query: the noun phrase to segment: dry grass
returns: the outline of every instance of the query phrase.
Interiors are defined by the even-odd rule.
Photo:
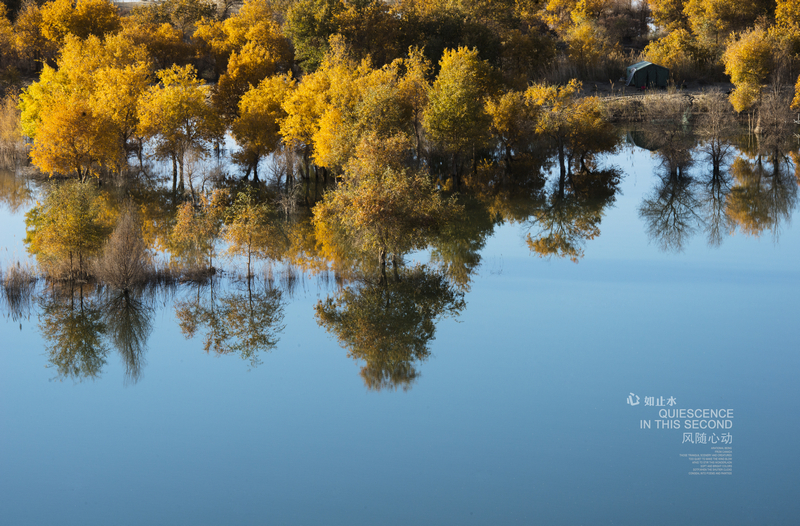
[[[641,95],[618,97],[607,97],[603,99],[605,116],[610,122],[655,122],[662,121],[687,123],[693,111],[693,101],[694,97],[674,90],[660,91],[653,90]]]

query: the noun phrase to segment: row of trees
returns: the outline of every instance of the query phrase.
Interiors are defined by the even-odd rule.
[[[240,147],[234,158],[257,180],[260,159],[280,151],[299,156],[298,167],[302,178],[341,176],[367,134],[383,141],[396,136],[409,138],[408,160],[451,178],[458,189],[465,173],[476,173],[481,160],[500,161],[509,174],[518,158],[526,158],[533,140],[539,148],[552,148],[564,173],[571,158],[585,165],[588,151],[602,151],[609,141],[599,99],[582,97],[581,86],[573,80],[562,88],[535,82],[520,90],[508,77],[507,65],[482,46],[445,48],[413,47],[388,53],[386,45],[376,46],[387,30],[377,20],[392,13],[414,13],[414,21],[454,12],[500,23],[502,8],[478,3],[421,7],[406,3],[271,2],[267,0],[249,0],[232,16],[225,18],[208,5],[187,0],[162,2],[122,17],[109,5],[102,9],[63,1],[38,8],[28,3],[15,20],[19,26],[27,9],[39,9],[47,28],[43,34],[57,49],[44,63],[39,79],[20,95],[22,131],[34,140],[32,160],[42,171],[86,178],[105,172],[122,172],[130,152],[136,152],[142,167],[144,146],[152,141],[155,157],[172,161],[174,189],[184,189],[187,157],[211,151],[229,129]],[[748,109],[759,97],[768,76],[792,65],[794,29],[790,6],[781,4],[732,17],[739,22],[723,24],[705,11],[703,25],[656,7],[656,20],[668,33],[647,48],[653,57],[674,66],[671,39],[692,29],[692,38],[710,45],[711,37],[699,29],[714,26],[715,61],[723,61],[737,88],[731,96],[736,110]],[[547,26],[558,34],[584,34],[586,24],[608,29],[621,20],[617,4],[582,2],[575,4],[552,2],[542,5],[516,2],[506,14],[505,22],[526,20],[529,35]],[[169,57],[146,35],[145,26],[174,31],[181,42],[199,47],[182,58]],[[760,26],[744,34],[736,32],[751,22],[753,13],[778,17],[772,29]],[[364,16],[375,23],[357,31],[347,24]],[[698,6],[691,2],[672,10],[697,14]],[[111,12],[102,24],[85,14]],[[299,80],[295,52],[306,72]],[[219,81],[214,85],[204,84],[201,73]]]
[[[470,192],[458,201],[437,191],[426,173],[389,160],[399,152],[390,142],[364,142],[357,158],[348,164],[338,190],[326,193],[310,220],[288,220],[277,214],[261,191],[236,185],[201,196],[197,205],[187,201],[177,205],[161,190],[143,190],[134,208],[89,183],[69,182],[53,185],[41,203],[28,212],[28,246],[48,276],[76,281],[94,277],[121,290],[131,290],[136,284],[166,275],[201,281],[213,273],[222,240],[228,255],[240,257],[249,279],[255,261],[283,261],[312,272],[333,270],[343,278],[371,276],[383,284],[392,281],[387,271],[402,272],[404,256],[414,250],[431,249],[433,258],[453,282],[467,287],[484,241],[498,221],[520,222],[529,226],[528,246],[538,255],[581,259],[584,244],[598,235],[605,209],[614,202],[620,173],[612,169],[599,170],[590,165],[561,174],[556,169],[549,185],[541,174],[522,185],[488,192]],[[732,142],[737,129],[729,114],[713,108],[726,102],[721,94],[701,102],[708,107],[693,133],[666,120],[627,135],[629,141],[655,151],[660,163],[657,187],[639,208],[653,239],[666,250],[679,250],[699,227],[707,229],[710,244],[717,245],[734,229],[750,235],[778,234],[781,224],[788,220],[797,198],[794,146],[784,132],[762,133],[760,141]],[[159,251],[169,255],[171,270],[154,271],[148,265]],[[485,177],[492,167],[480,166],[477,178]]]
[[[678,79],[696,78],[716,69],[723,70],[735,87],[730,99],[736,112],[748,111],[760,100],[763,88],[767,83],[785,87],[794,84],[798,74],[798,60],[800,56],[800,4],[795,0],[762,0],[750,2],[738,2],[730,0],[649,0],[652,7],[653,21],[660,28],[662,36],[648,45],[643,54],[647,59],[671,68]]]

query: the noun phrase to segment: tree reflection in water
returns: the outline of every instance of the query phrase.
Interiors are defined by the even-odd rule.
[[[40,330],[47,343],[46,347],[51,366],[56,368],[59,378],[68,378],[78,381],[88,378],[94,379],[99,377],[106,362],[108,347],[104,339],[106,329],[101,303],[91,289],[78,285],[62,290],[55,288],[40,298],[41,310],[39,321]]]
[[[693,150],[694,140],[690,135],[676,132],[668,137],[659,135],[655,130],[649,133],[652,144],[659,145],[655,155],[659,156],[659,164],[656,173],[659,182],[649,196],[645,198],[639,207],[639,216],[643,219],[648,236],[661,250],[671,252],[681,252],[690,238],[696,232],[701,219],[698,213],[700,202],[695,194],[697,190],[696,180],[688,173],[694,162]]]
[[[789,170],[791,162],[782,152],[776,150],[771,153],[769,162],[765,164],[760,155],[754,162],[738,156],[731,168],[735,183],[727,199],[727,210],[735,225],[746,234],[758,237],[765,231],[771,232],[774,240],[778,240],[781,222],[788,222],[797,202],[797,186],[794,176]]]
[[[568,258],[577,263],[584,255],[583,245],[587,241],[595,238],[600,232],[599,226],[605,209],[614,202],[621,174],[616,169],[596,170],[583,169],[571,175],[568,181],[560,178],[541,206],[537,207],[529,221],[529,228],[536,231],[528,234],[526,240],[530,250],[542,257],[553,256],[563,258]]]
[[[115,293],[103,303],[103,319],[110,342],[118,350],[126,369],[126,381],[133,383],[138,382],[142,375],[142,371],[145,364],[144,355],[147,348],[147,341],[153,329],[152,320],[154,309],[134,294],[126,291]]]
[[[366,362],[359,373],[370,390],[398,389],[408,390],[420,375],[416,366],[430,355],[429,343],[434,337],[437,321],[443,317],[458,315],[465,306],[464,294],[453,286],[443,273],[432,270],[425,266],[416,266],[412,268],[402,268],[387,280],[365,282],[343,289],[336,298],[329,298],[316,304],[316,316],[319,324],[336,337],[347,350],[351,358]]]
[[[213,280],[207,285],[198,284],[194,298],[176,302],[175,309],[181,330],[187,338],[192,338],[199,332],[203,332],[203,347],[206,352],[213,352],[217,354],[236,354],[248,362],[254,367],[261,363],[260,353],[270,351],[276,347],[279,340],[278,334],[283,331],[284,306],[285,302],[281,291],[272,287],[268,281],[264,282],[262,290],[254,290],[252,280],[247,281],[246,290],[227,292],[221,295],[217,295],[217,286]]]

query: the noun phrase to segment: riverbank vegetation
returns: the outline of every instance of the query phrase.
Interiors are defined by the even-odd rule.
[[[108,291],[80,306],[81,324],[112,326],[101,315],[83,316],[92,308],[120,309],[134,318],[148,309],[136,303],[144,290],[186,283],[210,288],[210,311],[199,296],[178,310],[185,334],[204,333],[206,350],[224,351],[225,331],[260,323],[280,327],[278,288],[251,289],[255,274],[272,284],[272,264],[281,264],[287,284],[303,271],[355,287],[318,306],[319,322],[370,365],[361,372],[369,385],[404,384],[416,377],[413,367],[396,362],[390,344],[354,333],[355,319],[374,332],[408,302],[425,306],[411,323],[427,334],[419,343],[409,337],[408,353],[423,360],[433,318],[458,311],[493,226],[503,221],[524,224],[531,254],[579,261],[617,195],[621,173],[602,159],[626,142],[652,151],[660,160],[659,184],[638,209],[651,237],[663,250],[680,250],[694,233],[702,230],[715,247],[733,230],[750,235],[776,234],[796,203],[797,148],[792,108],[800,109],[794,86],[800,86],[800,9],[788,0],[744,4],[721,0],[626,2],[614,0],[395,0],[248,0],[243,3],[167,0],[121,9],[106,0],[8,1],[0,6],[0,162],[14,169],[0,184],[0,196],[14,211],[27,206],[27,248],[39,267],[11,266],[3,273],[4,297],[13,312],[24,313],[31,290],[43,276],[51,287]],[[628,65],[644,58],[671,68],[671,87],[665,90],[624,88],[619,80]],[[221,262],[238,261],[248,300],[214,296],[213,282]],[[146,324],[104,330],[133,357]],[[51,317],[76,314],[74,300],[53,292]],[[407,268],[405,258],[419,249],[430,251],[431,263]],[[690,174],[701,156],[712,167],[707,175]],[[371,303],[383,303],[386,311],[362,320]],[[275,337],[264,333],[260,346],[270,348]],[[95,370],[100,365],[86,361],[78,369]]]

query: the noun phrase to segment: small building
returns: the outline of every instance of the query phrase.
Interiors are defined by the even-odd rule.
[[[643,61],[634,64],[626,68],[626,86],[642,88],[660,87],[663,88],[667,87],[669,76],[669,69],[665,67],[657,65],[647,61]]]

